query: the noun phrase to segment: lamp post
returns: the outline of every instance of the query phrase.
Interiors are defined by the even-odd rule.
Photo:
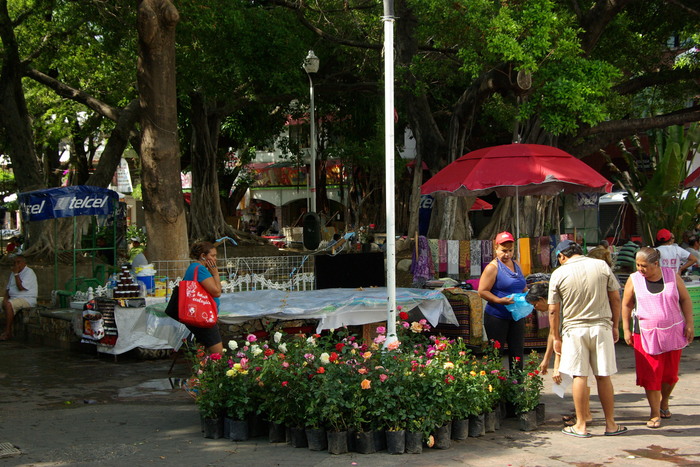
[[[303,67],[307,74],[309,80],[310,88],[310,153],[311,157],[310,168],[310,180],[309,184],[310,194],[310,212],[316,212],[316,140],[315,115],[314,88],[311,74],[317,72],[319,68],[319,59],[311,49],[304,60]]]

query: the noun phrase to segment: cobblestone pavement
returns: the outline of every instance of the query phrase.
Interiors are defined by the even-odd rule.
[[[0,466],[44,466],[77,465],[84,466],[165,465],[218,466],[228,465],[283,466],[549,466],[569,465],[589,467],[610,464],[625,466],[700,465],[700,343],[696,342],[685,351],[681,363],[681,377],[672,399],[672,418],[663,421],[663,428],[652,430],[644,426],[649,414],[643,391],[635,385],[633,353],[624,343],[617,345],[619,374],[614,377],[617,420],[629,428],[628,434],[614,437],[603,436],[602,412],[593,388],[592,405],[595,419],[589,429],[595,435],[587,440],[562,435],[561,415],[570,413],[573,407],[570,394],[562,399],[551,393],[551,379],[547,377],[543,400],[546,404],[547,422],[534,432],[520,432],[514,419],[504,419],[501,429],[482,437],[453,442],[448,450],[426,449],[419,455],[390,455],[385,452],[368,455],[353,453],[338,456],[268,442],[264,437],[245,442],[204,439],[201,434],[198,414],[191,398],[178,385],[187,375],[187,367],[181,359],[169,376],[170,359],[146,361],[122,358],[115,362],[112,357],[29,346],[18,341],[0,342]]]

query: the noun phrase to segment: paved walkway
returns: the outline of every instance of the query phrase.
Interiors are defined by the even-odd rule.
[[[232,465],[263,466],[498,466],[549,466],[570,465],[591,467],[606,464],[633,466],[700,465],[700,342],[696,341],[684,354],[681,364],[682,374],[671,404],[673,415],[659,430],[645,428],[649,410],[642,390],[635,386],[633,353],[624,343],[617,346],[619,374],[614,377],[618,420],[630,429],[625,436],[603,437],[602,414],[597,396],[593,396],[594,423],[589,427],[594,436],[588,439],[577,439],[561,434],[561,415],[573,410],[570,394],[563,400],[551,393],[551,379],[547,377],[544,399],[547,410],[547,423],[534,432],[520,432],[514,419],[505,420],[500,430],[482,437],[455,442],[449,450],[425,449],[421,455],[349,454],[337,456],[270,443],[264,437],[243,443],[205,439],[201,436],[198,413],[191,398],[176,386],[187,373],[186,364],[176,364],[172,378],[168,378],[169,360],[141,361],[122,359],[115,363],[111,357],[31,347],[19,342],[0,342],[0,456],[15,446],[21,453],[0,458],[0,466],[39,465],[43,466],[78,465],[124,466],[161,465],[217,466]]]

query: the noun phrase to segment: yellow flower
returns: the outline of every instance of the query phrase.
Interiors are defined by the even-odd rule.
[[[242,368],[241,364],[239,363],[235,363],[233,366],[233,370],[240,371]]]
[[[372,357],[372,353],[368,351],[364,353],[363,352],[362,357],[366,360]]]
[[[452,362],[448,361],[449,362],[445,362],[443,366],[444,369],[449,370],[454,368],[454,364]]]
[[[248,374],[248,370],[242,370],[239,372],[243,375],[244,375]]]
[[[477,374],[476,372],[472,370],[470,373],[471,376],[476,376]]]
[[[371,381],[368,379],[364,379],[361,383],[361,388],[364,389],[370,389],[371,387]]]
[[[493,392],[493,388],[491,384],[489,384],[488,388],[489,392]]]
[[[232,369],[230,369],[226,371],[226,376],[230,377],[234,376],[236,372]]]
[[[483,369],[481,372],[480,370],[480,375],[483,376],[487,375],[486,374],[486,373]]]

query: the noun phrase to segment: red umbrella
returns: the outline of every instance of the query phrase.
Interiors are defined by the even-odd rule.
[[[470,209],[470,211],[476,211],[491,210],[493,209],[493,205],[479,198],[477,198],[473,204]]]
[[[440,193],[456,196],[481,196],[494,192],[500,197],[509,196],[516,196],[516,215],[519,217],[518,196],[582,192],[611,192],[612,184],[588,165],[571,155],[555,147],[533,144],[510,144],[484,148],[466,154],[444,168],[421,186],[421,194],[431,194]],[[515,224],[519,226],[519,218]]]
[[[683,186],[687,188],[694,187],[700,187],[700,168],[699,168],[694,171],[684,180],[683,185]]]

